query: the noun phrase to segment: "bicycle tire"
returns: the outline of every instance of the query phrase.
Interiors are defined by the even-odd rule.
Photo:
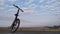
[[[15,20],[12,25],[12,27],[11,27],[11,31],[13,33],[16,32],[19,27],[20,24],[20,20],[19,19]],[[14,24],[17,23],[16,25],[18,26],[14,29],[15,26]],[[17,22],[18,21],[18,22]],[[18,25],[17,25],[18,24]]]

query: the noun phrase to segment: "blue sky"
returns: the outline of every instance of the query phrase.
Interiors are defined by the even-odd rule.
[[[13,5],[14,4],[18,6],[25,11],[22,13],[23,12],[19,12],[19,18],[21,19],[21,23],[20,27],[35,27],[48,26],[60,25],[60,0],[0,0],[0,27],[4,27],[9,26],[11,25],[14,19],[14,15],[17,11],[17,7],[16,9]]]

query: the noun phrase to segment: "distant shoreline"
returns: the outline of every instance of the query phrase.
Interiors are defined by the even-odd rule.
[[[48,28],[18,28],[18,31],[60,31],[60,28],[55,29],[51,28],[52,29]],[[0,31],[9,31],[11,29],[4,27],[1,28],[0,26]]]

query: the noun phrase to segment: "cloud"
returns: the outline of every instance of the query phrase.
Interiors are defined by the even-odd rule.
[[[4,3],[4,5],[0,5],[0,10],[1,10],[5,11],[8,7],[8,5],[7,7]]]
[[[56,0],[55,3],[55,4],[60,5],[60,0]]]
[[[31,9],[22,9],[24,10],[23,14],[31,15],[31,17],[40,15],[41,14],[37,14],[35,10]]]
[[[55,7],[56,6],[50,5],[44,5],[46,6],[42,5],[39,7],[45,10],[49,10],[53,9],[54,11]]]
[[[29,0],[26,4],[30,5],[30,3],[31,5],[33,1],[34,3],[34,0]]]
[[[11,26],[11,25],[13,22],[15,17],[11,16],[7,16],[7,15],[0,14],[0,27],[6,27]],[[31,23],[31,22],[25,19],[22,19],[21,17],[21,25],[19,26],[24,27],[26,27],[24,25],[29,25],[26,23]],[[26,24],[24,24],[24,23],[25,23]]]
[[[29,7],[31,9],[37,9],[35,8],[39,6],[38,5],[32,4],[30,4]]]
[[[57,12],[59,8],[57,7],[60,7],[59,2],[56,0],[52,0],[50,1],[46,1],[46,3],[42,3],[44,4],[40,5],[41,10],[42,9],[41,11],[56,11],[57,9]]]
[[[40,3],[44,2],[46,0],[39,0]]]
[[[6,8],[4,6],[6,1],[4,0],[0,0],[0,10],[4,10]]]
[[[39,13],[42,15],[46,15],[50,14],[50,13],[46,11],[44,12]]]
[[[13,2],[18,1],[16,0],[7,0]]]
[[[0,6],[5,4],[5,0],[0,0]]]
[[[35,11],[36,10],[29,9],[25,7],[20,8],[24,11],[23,14],[33,15],[31,16],[35,15],[33,14]],[[18,9],[12,6],[9,6],[8,9],[9,9],[8,12],[12,13],[10,14],[15,14],[16,13]],[[21,11],[20,12],[21,14]]]
[[[7,8],[3,7],[0,7],[0,10],[5,10]]]
[[[24,13],[31,14],[35,11],[33,10],[27,9],[23,9],[24,11]]]
[[[21,5],[21,6],[19,5],[24,11],[22,16],[19,16],[19,19],[21,17],[21,26],[25,26],[26,27],[27,26],[27,27],[34,26],[35,27],[35,26],[56,25],[57,24],[57,25],[60,24],[60,2],[58,0],[55,1],[55,0],[49,0],[47,1],[47,0],[28,0],[28,2],[23,2],[25,4]],[[5,0],[0,0],[0,10],[3,10],[3,11],[0,11],[1,14],[0,14],[0,24],[3,24],[3,25],[0,25],[0,26],[3,26],[3,25],[5,26],[4,24],[6,24],[7,27],[8,24],[12,23],[14,19],[14,16],[13,16],[17,12],[17,8],[14,7],[10,5],[10,3],[8,3],[8,2],[16,2],[17,1],[16,5],[18,5],[19,2],[17,0],[8,0],[8,2],[6,2],[7,3],[7,5],[5,4]],[[35,3],[36,1],[37,3]],[[3,13],[3,11],[5,12]],[[4,14],[3,16],[2,14]],[[39,9],[37,10],[37,9]],[[7,10],[5,11],[5,10]],[[34,2],[34,3],[33,2]],[[9,6],[10,5],[10,6]],[[35,11],[36,10],[36,11]]]
[[[4,14],[0,14],[0,21],[9,21],[13,20],[14,17],[5,15]]]
[[[30,9],[35,9],[38,5],[32,3],[37,0],[28,0],[30,1],[26,1],[25,5],[27,5],[27,8]]]

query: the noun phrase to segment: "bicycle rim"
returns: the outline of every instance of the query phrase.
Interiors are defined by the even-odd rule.
[[[16,32],[19,27],[20,23],[20,20],[18,18],[14,23],[14,24],[11,29],[11,32]]]

